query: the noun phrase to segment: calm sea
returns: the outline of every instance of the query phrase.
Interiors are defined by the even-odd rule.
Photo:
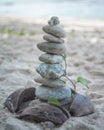
[[[9,15],[22,16],[39,17],[45,17],[55,15],[60,16],[64,16],[74,18],[78,18],[95,19],[104,19],[104,0],[0,0],[0,15]]]

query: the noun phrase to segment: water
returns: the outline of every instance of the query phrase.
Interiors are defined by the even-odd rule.
[[[104,0],[0,0],[0,16],[1,14],[3,15],[24,16],[37,17],[41,17],[53,16],[57,15],[58,16],[64,16],[74,18],[78,18],[95,19],[104,19]]]

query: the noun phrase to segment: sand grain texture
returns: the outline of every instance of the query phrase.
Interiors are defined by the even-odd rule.
[[[95,113],[87,116],[81,117],[73,117],[68,120],[59,128],[51,128],[51,125],[40,124],[40,126],[35,123],[35,127],[33,128],[39,127],[39,130],[43,130],[47,127],[50,127],[47,129],[60,130],[104,130],[104,25],[99,23],[99,27],[94,24],[94,26],[90,26],[90,22],[83,24],[70,23],[70,20],[68,24],[63,23],[64,27],[67,32],[67,40],[66,45],[68,54],[67,55],[67,65],[68,63],[67,72],[68,74],[73,81],[75,81],[77,76],[82,76],[87,79],[89,83],[90,89],[88,90],[81,85],[77,83],[77,91],[83,94],[88,96],[93,102],[95,106]],[[36,87],[38,84],[34,82],[34,76],[36,73],[35,69],[39,65],[40,61],[39,62],[38,57],[42,54],[36,47],[37,43],[44,41],[42,40],[43,33],[41,29],[43,25],[39,23],[38,25],[35,21],[31,23],[27,23],[21,20],[17,20],[4,17],[0,17],[0,30],[4,27],[5,28],[9,28],[15,31],[9,35],[6,33],[0,31],[0,126],[0,130],[4,130],[8,117],[14,116],[10,113],[9,113],[7,109],[3,109],[3,103],[9,94],[19,88],[26,87]],[[24,29],[25,33],[24,35],[18,35],[14,32],[17,32],[21,30],[21,28]],[[34,31],[35,35],[28,34],[30,31]],[[27,126],[28,128],[28,123]]]

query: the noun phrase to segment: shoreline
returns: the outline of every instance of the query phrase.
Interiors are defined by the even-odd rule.
[[[76,18],[66,17],[62,16],[61,18],[60,16],[61,22],[61,23],[66,25],[71,24],[69,25],[74,25],[81,26],[79,25],[86,26],[90,26],[95,27],[96,26],[97,27],[104,26],[104,19],[101,20],[97,19],[90,19]],[[12,20],[12,21],[16,20],[27,23],[34,23],[41,24],[39,23],[43,24],[46,23],[47,19],[48,19],[52,16],[48,17],[50,16],[44,17],[40,16],[42,17],[24,17],[20,16],[8,15],[1,15],[0,13],[0,19],[5,19]]]

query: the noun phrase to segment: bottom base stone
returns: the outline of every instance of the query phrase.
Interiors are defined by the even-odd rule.
[[[84,116],[89,114],[94,113],[94,106],[92,102],[86,97],[80,94],[76,93],[68,87],[60,88],[61,89],[56,89],[48,88],[52,90],[48,90],[47,91],[48,87],[41,85],[43,86],[39,86],[40,89],[45,91],[41,91],[41,93],[46,94],[46,96],[48,91],[48,96],[50,94],[49,98],[53,96],[59,97],[63,96],[64,98],[65,99],[59,98],[63,100],[59,100],[60,104],[60,106],[59,106],[52,104],[47,103],[47,101],[43,101],[36,98],[34,90],[35,90],[35,88],[31,88],[33,89],[34,97],[33,95],[31,99],[31,93],[30,88],[25,88],[24,90],[24,88],[17,90],[10,95],[8,97],[6,100],[7,105],[5,106],[10,112],[14,112],[16,116],[15,116],[16,118],[31,122],[35,123],[36,122],[44,122],[48,121],[53,123],[58,126],[63,124],[66,120],[70,118],[70,113],[72,117],[73,116],[77,117],[81,116]],[[6,122],[6,129],[4,130],[22,130],[24,129],[28,130],[32,129],[31,130],[35,129],[35,127],[30,127],[33,124],[30,124],[30,126],[27,122],[24,124],[25,123],[15,119],[8,119]],[[18,109],[19,108],[17,112],[15,109],[16,105]],[[15,125],[16,121],[19,122],[16,124]],[[24,125],[27,124],[26,127],[26,129]],[[28,89],[28,96],[27,93],[27,89]],[[52,92],[54,92],[53,94],[52,96]],[[29,125],[29,127],[28,129],[27,127]],[[11,120],[12,120],[12,122],[11,124]],[[1,128],[0,130],[3,129],[0,127]],[[70,96],[73,95],[75,96]],[[22,96],[22,100],[21,98]],[[39,92],[39,89],[38,90]],[[12,111],[13,110],[15,111]],[[19,126],[18,124],[19,123]]]
[[[55,98],[59,100],[62,100],[66,98],[71,98],[71,89],[67,86],[66,86],[62,88],[50,88],[46,86],[42,85],[36,88],[36,97],[42,100],[46,101],[51,98]]]

